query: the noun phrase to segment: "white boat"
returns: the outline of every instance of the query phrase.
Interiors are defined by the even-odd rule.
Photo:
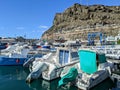
[[[114,64],[112,63],[108,63],[106,60],[105,54],[99,54],[99,53],[97,54],[96,52],[88,50],[79,50],[80,63],[80,67],[81,73],[79,70],[79,74],[78,74],[76,86],[81,89],[87,90],[97,85],[101,82],[103,81],[111,75],[111,69],[114,68]]]
[[[8,55],[12,53],[21,53],[21,50],[25,48],[25,49],[29,49],[25,47],[28,45],[26,45],[14,44],[15,45],[10,45],[5,49],[0,51],[0,55]]]
[[[106,57],[110,59],[116,60],[120,60],[120,49],[108,49],[110,50],[106,50]]]
[[[105,53],[106,57],[110,59],[116,60],[120,60],[120,46],[119,46],[115,45],[117,46],[112,47],[114,46],[96,46],[92,47],[92,50],[96,50],[96,51],[101,53]]]
[[[1,50],[0,53],[2,55],[7,55],[12,52],[17,48],[18,44],[14,44],[16,45],[10,45],[5,49]]]
[[[22,48],[24,47],[20,48],[16,50],[15,51],[15,48],[13,52],[9,52],[5,54],[0,55],[0,66],[2,66],[5,65],[3,66],[8,65],[21,65],[28,59],[27,55],[29,51],[29,49],[27,48]]]
[[[80,60],[80,65],[78,62],[75,66],[74,64],[73,73],[72,70],[70,68],[62,71],[65,71],[60,74],[62,74],[61,76],[61,80],[59,82],[59,86],[61,86],[65,84],[70,82],[71,83],[72,83],[79,88],[84,90],[88,90],[93,87],[97,85],[101,82],[107,78],[111,75],[111,69],[114,68],[114,64],[112,63],[110,63],[106,62],[106,59],[105,54],[95,54],[97,53],[91,50],[89,50],[85,49],[87,50],[81,49],[83,50],[79,50],[78,52]],[[76,68],[78,72],[75,72],[76,70]],[[76,74],[77,76],[74,75]],[[68,71],[69,69],[69,73]],[[78,76],[77,74],[78,73]]]
[[[79,62],[79,58],[78,54],[76,50],[69,49],[65,48],[67,49],[63,48],[59,48],[56,53],[52,53],[48,55],[48,57],[44,59],[45,58],[43,58],[39,60],[35,60],[35,62],[33,62],[32,71],[31,73],[35,74],[33,75],[29,75],[26,80],[29,82],[33,79],[37,79],[35,78],[37,77],[38,79],[38,74],[39,76],[42,75],[42,78],[49,81],[50,80],[52,80],[60,77],[61,72],[64,67],[68,66],[72,65],[71,66],[78,62]],[[46,69],[46,70],[42,68],[41,69],[41,70],[39,69],[40,67],[45,67]],[[38,72],[34,70],[34,68],[38,68],[36,69],[39,70]],[[33,77],[34,76],[36,75],[37,76],[36,77]],[[46,57],[45,55],[44,57]],[[39,71],[39,74],[38,73]]]
[[[35,58],[35,60],[31,63],[33,64],[29,65],[29,69],[30,73],[26,79],[26,82],[30,83],[31,82],[35,79],[39,78],[41,76],[42,72],[46,70],[47,68],[47,63],[46,65],[45,61],[50,61],[50,58],[55,56],[55,54],[54,56],[55,52],[51,52],[45,55],[41,58]]]
[[[68,66],[72,66],[78,62],[79,62],[79,57],[77,51],[77,50],[68,49],[64,49],[60,48],[56,54],[56,59],[55,57],[53,62],[46,62],[47,66],[48,64],[48,69],[43,72],[42,73],[42,78],[49,81],[60,77],[61,71],[62,71],[64,67]]]
[[[120,74],[114,73],[112,75],[112,78],[115,84],[116,84],[115,87],[116,85],[115,89],[112,90],[116,90],[120,89]]]

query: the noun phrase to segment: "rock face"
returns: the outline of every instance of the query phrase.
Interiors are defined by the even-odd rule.
[[[107,35],[117,35],[119,30],[120,30],[120,6],[111,6],[97,5],[87,6],[78,4],[74,4],[73,6],[67,9],[62,13],[58,13],[56,14],[53,22],[53,26],[49,29],[42,35],[42,39],[58,39],[63,38],[69,40],[81,39],[85,40],[86,39],[87,41],[87,34],[90,32],[101,32],[106,34]]]

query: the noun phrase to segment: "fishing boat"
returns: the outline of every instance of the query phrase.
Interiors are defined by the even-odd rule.
[[[26,80],[27,82],[31,82],[32,80],[40,77],[40,76],[44,79],[49,81],[60,77],[61,71],[62,71],[64,67],[69,66],[71,66],[78,62],[79,62],[79,57],[77,51],[78,50],[74,50],[65,48],[58,48],[56,53],[50,53],[45,56],[44,57],[44,58],[43,58],[39,60],[35,60],[35,62],[33,62],[32,70],[30,71],[32,71],[29,75]],[[47,55],[47,58],[45,58],[46,57]]]
[[[0,66],[3,65],[22,65],[27,59],[27,55],[29,51],[29,49],[22,48],[22,49],[19,50],[21,51],[17,51],[9,52],[9,53],[5,55],[1,55],[0,58]]]
[[[70,70],[65,72],[67,73],[64,72],[64,73],[65,74],[61,73],[62,74],[61,76],[61,80],[59,82],[59,86],[63,86],[65,84],[72,83],[79,88],[84,90],[88,90],[93,87],[97,85],[109,77],[110,77],[111,73],[111,71],[114,67],[114,64],[112,63],[108,63],[106,60],[105,54],[97,53],[95,51],[88,49],[81,49],[78,51],[80,62],[81,63],[77,63],[74,67],[68,69]],[[63,71],[65,71],[64,69]]]
[[[44,55],[40,53],[39,52],[37,49],[35,53],[30,53],[32,52],[32,48],[31,48],[26,44],[16,43],[18,44],[12,45],[11,45],[7,48],[3,50],[1,50],[0,61],[0,65],[22,65],[31,58],[33,57],[33,58],[37,57],[41,57]]]

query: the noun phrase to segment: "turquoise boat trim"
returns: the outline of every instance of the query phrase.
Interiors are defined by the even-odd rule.
[[[80,66],[82,71],[88,73],[88,74],[92,74],[97,71],[97,65],[96,56],[96,52],[91,51],[87,50],[79,50],[78,53],[80,61]]]

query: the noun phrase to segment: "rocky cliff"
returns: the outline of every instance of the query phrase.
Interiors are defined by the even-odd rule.
[[[117,35],[119,30],[120,30],[120,6],[113,6],[95,5],[87,6],[78,4],[74,4],[74,5],[67,9],[62,13],[56,13],[56,14],[53,21],[53,26],[46,31],[42,36],[43,39],[58,39],[63,38],[69,40],[80,39],[87,39],[87,34],[90,32],[102,32],[108,35]]]

